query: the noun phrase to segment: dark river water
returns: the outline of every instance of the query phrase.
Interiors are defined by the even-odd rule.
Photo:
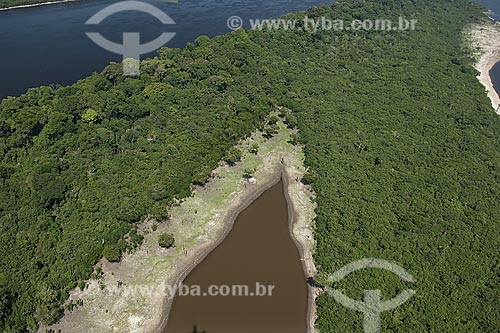
[[[500,95],[500,63],[497,63],[492,69],[490,72],[490,73],[492,80],[493,85],[498,94]]]
[[[116,42],[122,42],[122,32],[140,32],[142,42],[151,41],[167,29],[156,18],[136,11],[116,14],[108,18],[96,28],[83,24],[101,9],[117,1],[113,0],[83,0],[76,2],[4,11],[0,11],[0,99],[10,95],[19,95],[31,87],[56,83],[67,85],[96,71],[101,71],[110,61],[121,61],[120,56],[109,52],[94,44],[84,33],[88,32],[99,32],[105,37]],[[277,17],[285,13],[304,10],[314,5],[335,2],[333,0],[181,0],[177,3],[170,3],[154,0],[146,0],[168,14],[177,24],[167,26],[169,32],[176,32],[176,36],[167,45],[173,47],[182,47],[200,35],[214,36],[230,32],[226,22],[230,16],[237,15],[247,22],[251,18],[262,18]],[[491,16],[500,20],[500,0],[476,0],[496,12]],[[155,55],[151,53],[142,57]]]
[[[500,0],[476,0],[494,12],[489,16],[495,19],[500,21]],[[497,63],[492,69],[490,72],[490,75],[492,79],[493,85],[498,94],[500,95],[500,63]]]
[[[159,8],[169,15],[177,24],[164,26],[155,18],[147,14],[135,11],[131,11],[115,14],[104,20],[98,27],[85,25],[86,21],[101,9],[117,1],[113,0],[82,0],[77,2],[4,11],[0,11],[0,99],[10,95],[18,95],[25,92],[27,88],[54,83],[69,84],[102,69],[111,61],[121,61],[121,56],[109,52],[96,45],[86,36],[85,32],[100,32],[104,37],[121,44],[123,32],[140,32],[142,43],[155,39],[163,32],[176,32],[176,36],[166,45],[172,47],[184,47],[186,43],[201,35],[215,36],[229,32],[227,21],[230,16],[236,15],[248,22],[248,19],[277,17],[283,14],[306,9],[314,5],[333,2],[333,0],[308,0],[304,1],[288,0],[181,0],[177,4],[151,0],[146,1]]]
[[[476,0],[474,1],[483,5],[489,9],[493,12],[490,16],[491,17],[495,19],[500,21],[500,1],[498,0]]]
[[[211,285],[218,286],[244,285],[249,287],[247,295],[253,292],[254,296],[238,296],[246,293],[236,293],[224,296],[176,296],[164,333],[190,333],[196,331],[210,333],[301,333],[307,332],[307,302],[308,294],[306,277],[301,264],[299,252],[289,233],[289,223],[286,199],[282,181],[265,192],[247,208],[239,214],[231,231],[221,244],[206,257],[184,280],[185,286],[201,286],[200,290],[205,293]],[[263,296],[255,296],[257,282],[264,287],[258,289],[270,291],[269,286],[273,286],[272,293],[268,293]]]
[[[490,9],[493,12],[489,15],[496,20],[500,21],[500,0],[476,0],[476,2],[480,3]],[[500,94],[500,63],[497,63],[492,69],[490,72],[490,76],[491,76],[494,87],[498,94]]]

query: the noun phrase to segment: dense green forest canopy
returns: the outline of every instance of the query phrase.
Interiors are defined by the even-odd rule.
[[[165,221],[174,198],[188,196],[191,185],[205,182],[211,171],[237,141],[252,133],[277,104],[294,110],[287,121],[300,129],[299,140],[305,144],[306,163],[310,170],[304,181],[311,183],[317,194],[316,259],[320,278],[352,261],[368,257],[392,260],[402,265],[417,279],[417,296],[403,306],[382,315],[383,330],[394,332],[497,332],[499,328],[500,271],[499,254],[500,212],[500,120],[491,108],[483,87],[477,82],[469,53],[464,50],[461,38],[465,25],[484,19],[481,8],[464,0],[352,0],[309,9],[307,16],[351,19],[412,17],[418,19],[417,31],[400,32],[284,31],[239,31],[212,39],[201,37],[183,50],[163,48],[156,58],[143,61],[141,77],[122,77],[120,65],[112,64],[104,70],[69,87],[40,87],[2,101],[0,115],[0,330],[13,333],[57,320],[69,291],[92,274],[93,266],[102,255],[118,261],[120,252],[131,250],[143,241],[136,224],[148,216]],[[322,333],[362,331],[362,314],[344,308],[326,294],[318,299],[318,327]],[[409,286],[382,271],[357,272],[335,287],[359,300],[363,289],[381,289],[384,297],[391,298]],[[303,19],[304,12],[287,15]]]

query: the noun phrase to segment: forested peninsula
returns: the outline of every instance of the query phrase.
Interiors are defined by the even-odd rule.
[[[343,265],[362,258],[381,258],[399,263],[415,277],[416,283],[410,286],[384,271],[357,272],[334,287],[353,298],[362,299],[362,289],[380,289],[388,300],[411,286],[419,292],[408,304],[382,314],[382,329],[394,332],[495,332],[499,330],[500,240],[500,118],[495,113],[474,68],[473,50],[464,43],[463,32],[469,25],[488,21],[481,7],[466,0],[347,0],[326,6],[313,7],[305,13],[287,14],[291,18],[368,19],[382,18],[397,21],[400,16],[418,19],[417,31],[320,31],[313,33],[296,30],[251,31],[241,30],[211,39],[202,36],[182,50],[163,47],[155,58],[142,61],[140,77],[124,77],[119,63],[67,87],[47,86],[30,89],[22,96],[3,99],[0,110],[0,332],[21,332],[58,321],[64,310],[62,305],[73,288],[84,287],[100,257],[115,262],[141,244],[143,237],[137,225],[146,218],[168,222],[169,208],[180,198],[189,196],[193,184],[203,184],[221,159],[231,160],[236,152],[230,148],[264,124],[267,115],[281,105],[293,111],[286,116],[289,126],[298,128],[297,141],[303,144],[308,172],[303,180],[316,191],[316,262],[318,282]],[[339,305],[326,293],[317,298],[317,329],[322,332],[350,332],[362,330],[362,315]]]

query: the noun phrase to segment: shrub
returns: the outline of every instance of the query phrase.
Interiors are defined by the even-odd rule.
[[[250,148],[249,152],[253,154],[257,154],[259,150],[259,145],[255,143],[250,147]]]

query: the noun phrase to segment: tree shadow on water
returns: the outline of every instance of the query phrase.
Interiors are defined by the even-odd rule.
[[[198,331],[197,325],[193,325],[193,331],[190,333],[207,333],[207,332],[206,330]]]

